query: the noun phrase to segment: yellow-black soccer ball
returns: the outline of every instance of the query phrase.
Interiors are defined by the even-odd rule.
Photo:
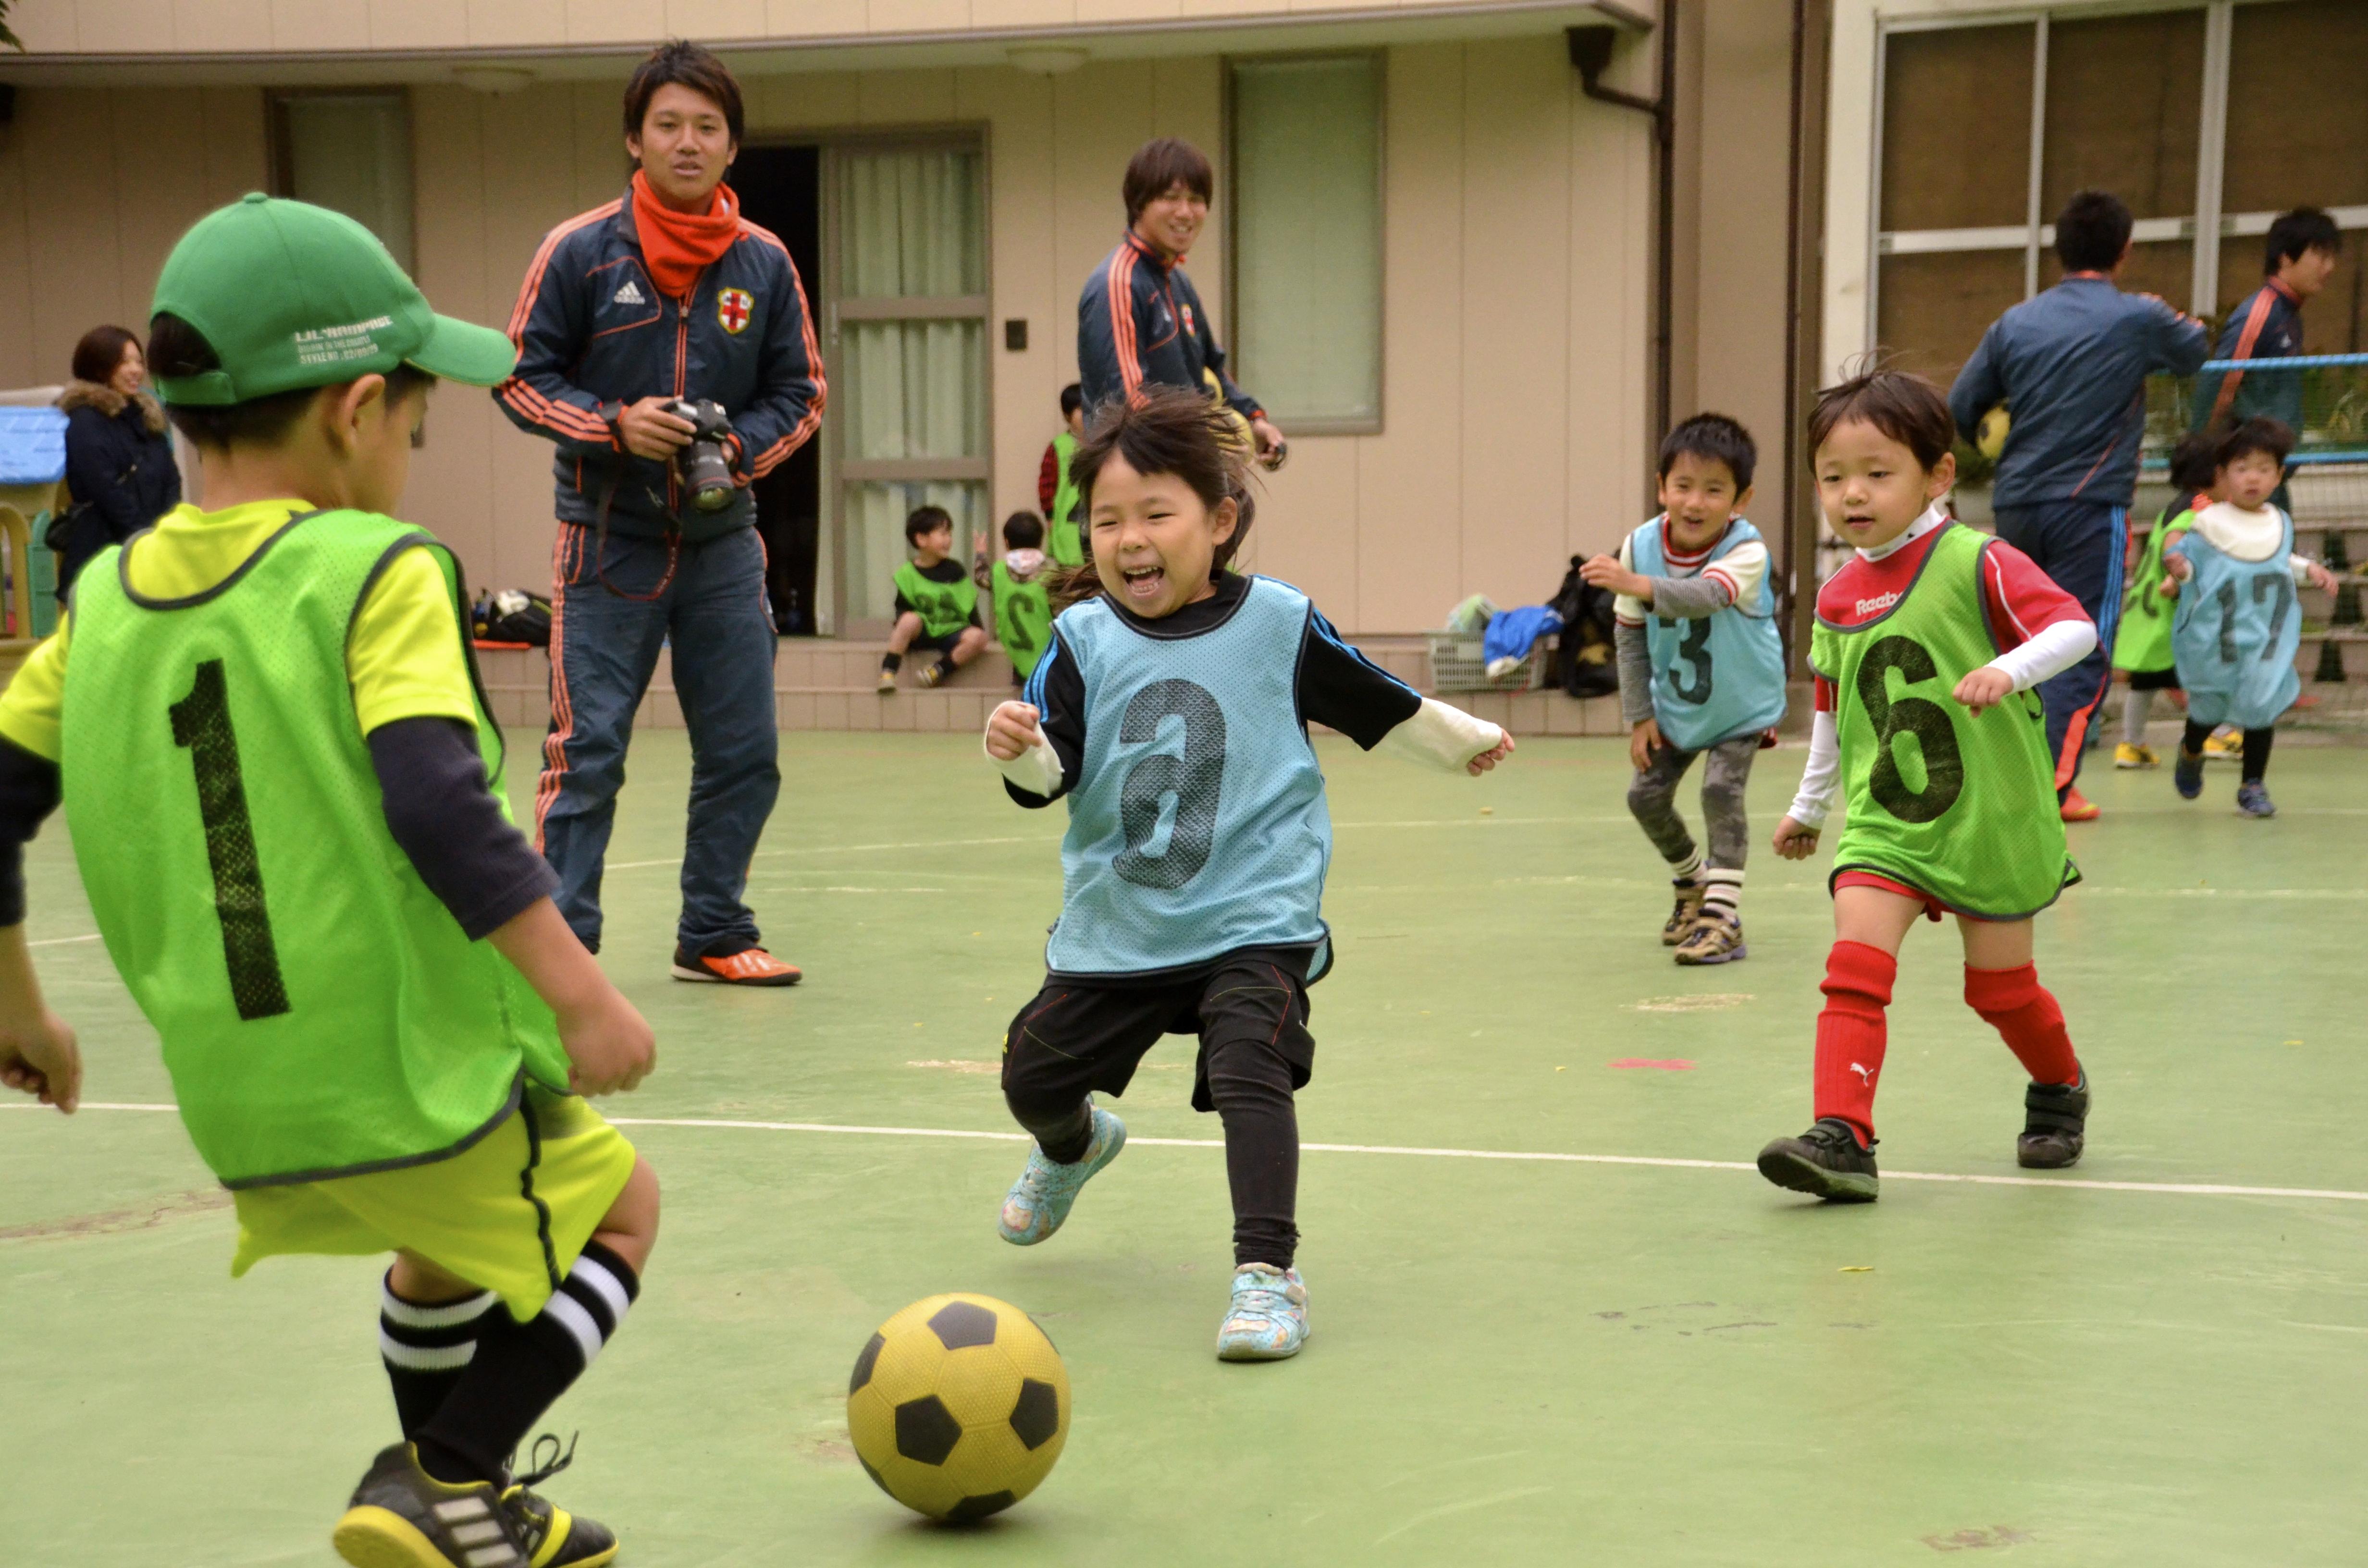
[[[1044,1332],[1017,1307],[980,1295],[949,1294],[924,1299],[892,1316],[863,1347],[850,1379],[848,1415],[853,1446],[866,1471],[890,1496],[930,1518],[956,1521],[981,1519],[1012,1506],[1040,1485],[1063,1450],[1070,1417],[1071,1392],[1063,1361]]]
[[[1984,414],[1976,427],[1976,449],[1986,458],[1995,462],[2001,455],[2010,429],[2010,416],[2006,407],[2002,404],[1994,406]]]

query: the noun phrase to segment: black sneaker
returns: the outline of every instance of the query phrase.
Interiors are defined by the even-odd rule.
[[[556,1436],[546,1434],[536,1439],[534,1455],[538,1468],[516,1480],[501,1494],[501,1504],[527,1551],[531,1568],[603,1568],[616,1558],[619,1544],[611,1532],[595,1521],[568,1513],[530,1490],[570,1465],[575,1443],[571,1440],[564,1454],[559,1453]],[[547,1443],[553,1457],[545,1461],[542,1453]]]
[[[1877,1163],[1871,1148],[1861,1148],[1850,1126],[1836,1118],[1821,1118],[1802,1136],[1774,1140],[1758,1156],[1758,1166],[1764,1177],[1780,1187],[1814,1195],[1833,1202],[1873,1202],[1878,1197]]]
[[[406,1442],[381,1450],[361,1481],[333,1534],[333,1546],[345,1562],[358,1568],[530,1568],[531,1560],[511,1517],[494,1486],[482,1481],[458,1486],[438,1481],[420,1467],[414,1446]]]
[[[2018,1165],[2025,1168],[2059,1169],[2076,1165],[2083,1153],[2086,1118],[2090,1105],[2090,1088],[2083,1068],[2076,1083],[2070,1085],[2030,1084],[2026,1091],[2026,1124],[2017,1142]]]
[[[2199,798],[2203,788],[2204,757],[2203,753],[2187,751],[2182,744],[2178,751],[2174,764],[2173,781],[2177,792],[2182,799],[2192,800]]]

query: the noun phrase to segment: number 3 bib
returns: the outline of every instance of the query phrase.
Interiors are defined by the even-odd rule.
[[[1991,540],[1961,524],[1945,524],[1900,601],[1871,621],[1845,627],[1819,618],[1813,636],[1811,665],[1834,687],[1847,818],[1835,852],[1834,872],[1870,870],[1921,890],[1955,913],[2000,920],[2021,919],[2050,904],[2079,875],[2067,854],[2037,693],[2017,692],[1976,719],[1951,695],[1962,677],[1997,657],[1981,591],[1981,558]]]
[[[1153,624],[1131,621],[1099,597],[1065,611],[1056,623],[1059,650],[1077,662],[1086,694],[1086,747],[1064,845],[1064,905],[1047,947],[1047,967],[1057,975],[1136,974],[1185,968],[1247,948],[1313,946],[1326,939],[1319,907],[1331,839],[1323,778],[1298,712],[1296,674],[1313,606],[1303,594],[1269,578],[1253,577],[1235,611],[1219,625],[1185,636],[1161,635]]]
[[[466,603],[450,554],[416,528],[376,515],[341,512],[295,517],[213,589],[180,599],[148,599],[126,586],[116,551],[98,557],[77,581],[62,710],[63,794],[79,869],[108,953],[159,1037],[184,1121],[207,1165],[232,1188],[311,1180],[427,1162],[460,1152],[515,1106],[523,1071],[564,1094],[568,1072],[550,1011],[489,943],[471,941],[394,842],[350,693],[345,651],[355,611],[382,568],[406,549],[429,549],[454,596],[453,637],[462,636]],[[496,801],[503,800],[499,733],[479,699],[478,736]]]

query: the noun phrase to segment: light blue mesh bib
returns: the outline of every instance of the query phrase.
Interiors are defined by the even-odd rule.
[[[1314,945],[1326,938],[1319,904],[1332,842],[1322,775],[1299,715],[1296,690],[1301,651],[1313,607],[1304,596],[1275,580],[1254,576],[1234,614],[1212,630],[1168,638],[1132,625],[1100,597],[1070,608],[1056,622],[1061,655],[1077,661],[1086,694],[1087,744],[1079,777],[1068,798],[1071,823],[1064,843],[1064,905],[1047,947],[1047,967],[1057,975],[1137,973],[1189,967],[1247,947]]]
[[[2188,696],[2188,716],[2195,722],[2260,728],[2271,724],[2298,697],[2300,685],[2296,664],[2301,619],[2290,563],[2294,543],[2293,519],[2282,512],[2283,531],[2279,547],[2267,562],[2240,562],[2215,547],[2196,529],[2170,550],[2186,555],[2194,575],[2180,587],[2173,625],[2173,650],[2180,680]]]
[[[1783,654],[1770,574],[1764,574],[1752,599],[1705,618],[1683,619],[1649,615],[1645,629],[1652,670],[1654,714],[1666,739],[1682,750],[1700,751],[1732,738],[1767,729],[1783,719],[1786,703]],[[1662,524],[1657,518],[1638,528],[1632,537],[1633,569],[1645,576],[1671,576],[1662,552]],[[1762,536],[1748,521],[1736,518],[1704,566]]]

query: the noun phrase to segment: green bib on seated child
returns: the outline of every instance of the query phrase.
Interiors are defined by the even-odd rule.
[[[1054,564],[1071,568],[1084,563],[1079,511],[1080,497],[1069,472],[1078,443],[1076,437],[1064,430],[1054,436],[1052,442],[1057,467],[1056,487],[1047,525],[1046,550]]]
[[[393,839],[349,687],[345,649],[357,608],[381,569],[405,548],[428,548],[452,587],[455,638],[465,623],[465,599],[450,553],[415,527],[378,515],[340,512],[297,517],[215,588],[175,601],[135,597],[120,574],[121,550],[106,551],[77,580],[62,709],[63,792],[78,867],[108,954],[159,1037],[183,1120],[206,1164],[233,1189],[427,1164],[467,1149],[516,1107],[523,1074],[564,1093],[569,1071],[551,1011],[489,943],[471,942]],[[502,801],[500,735],[479,699],[478,737],[495,800]]]
[[[1990,540],[1963,524],[1944,524],[1911,585],[1895,606],[1868,623],[1845,628],[1818,618],[1810,663],[1834,687],[1846,821],[1836,848],[1833,871],[1873,871],[1926,892],[1954,912],[2007,921],[2025,917],[2050,904],[2078,874],[2067,853],[2037,692],[2012,693],[1976,719],[1952,696],[1960,679],[1997,657],[1980,585],[1981,557]]]
[[[896,569],[893,580],[905,599],[922,617],[924,635],[934,640],[956,633],[970,623],[976,608],[977,587],[966,574],[956,582],[939,583],[926,577],[915,564],[907,561]]]
[[[1003,561],[997,560],[991,568],[994,618],[997,637],[1022,678],[1031,675],[1048,642],[1053,617],[1044,571],[1030,582],[1021,583],[1011,575]]]

